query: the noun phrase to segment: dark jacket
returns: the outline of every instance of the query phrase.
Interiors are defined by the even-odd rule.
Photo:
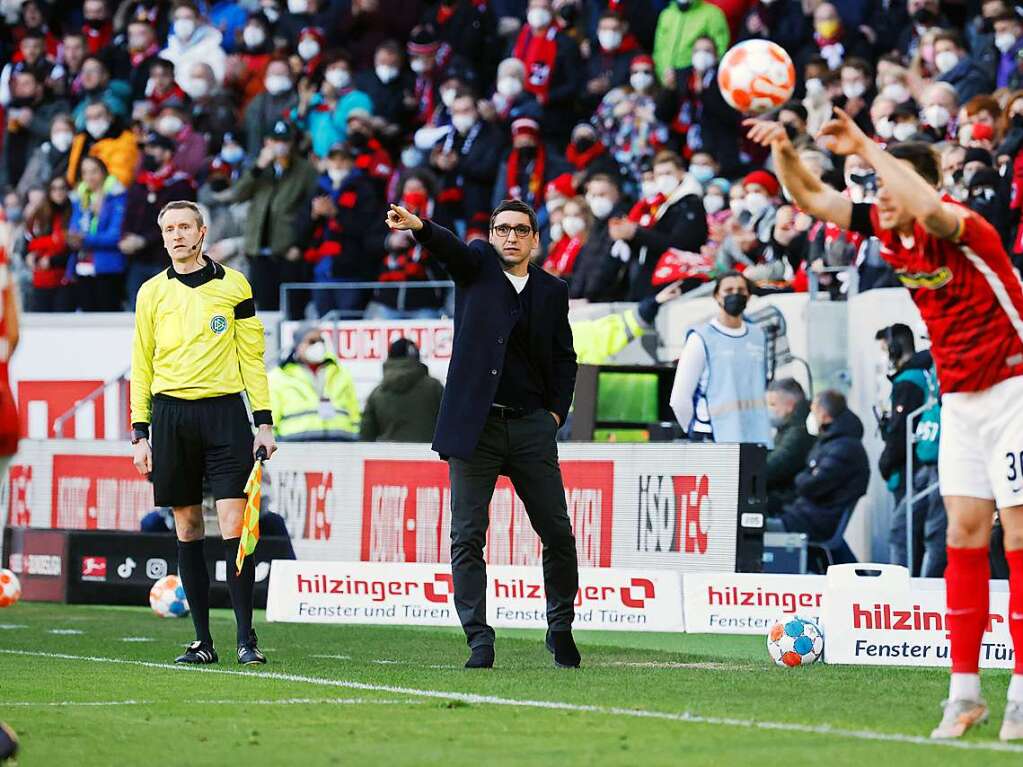
[[[470,226],[485,230],[489,217],[491,195],[495,184],[500,156],[501,139],[496,128],[485,122],[481,121],[464,135],[455,135],[450,142],[451,151],[459,155],[455,169],[445,172],[435,167],[441,182],[441,192],[438,199],[444,214],[455,220],[466,220]],[[449,139],[440,139],[439,146],[448,147]]]
[[[452,15],[441,22],[439,6],[428,5],[421,19],[421,23],[433,26],[440,42],[449,45],[455,54],[463,58],[476,76],[486,81],[493,76],[501,50],[501,43],[497,35],[496,22],[492,9],[488,4],[469,0],[458,0],[452,7]]]
[[[287,119],[293,109],[298,103],[297,90],[293,88],[281,94],[275,95],[265,92],[261,93],[250,102],[245,111],[244,118],[245,143],[247,154],[254,159],[261,150],[267,128],[279,119]]]
[[[673,90],[663,89],[657,98],[655,116],[678,133],[682,124],[691,122],[685,136],[681,138],[684,146],[695,151],[706,151],[717,159],[721,170],[720,175],[730,178],[739,173],[741,164],[739,154],[741,115],[724,100],[717,79],[718,69],[715,65],[702,76],[702,91],[696,93],[693,87],[694,70],[690,67],[677,70],[676,77],[677,87]]]
[[[939,77],[937,81],[949,83],[955,88],[959,103],[962,104],[980,93],[988,93],[994,89],[994,79],[971,57],[966,55],[951,69]]]
[[[377,76],[372,68],[357,75],[355,79],[355,88],[368,95],[373,105],[373,114],[391,124],[405,125],[416,110],[406,103],[406,97],[412,97],[415,80],[408,71],[404,71],[392,81],[385,84]]]
[[[796,476],[806,467],[808,456],[816,441],[807,431],[805,422],[810,411],[808,403],[804,402],[797,405],[794,411],[782,425],[778,427],[775,437],[774,448],[767,454],[767,484],[768,494],[790,494],[794,497]]]
[[[614,243],[609,234],[608,223],[612,217],[627,215],[629,209],[621,201],[605,221],[595,220],[591,228],[586,242],[578,254],[572,274],[570,286],[570,298],[584,298],[592,302],[624,301],[626,289],[625,280],[627,265],[610,253]]]
[[[360,169],[353,169],[335,190],[328,174],[321,175],[310,199],[320,196],[328,196],[336,206],[337,213],[334,217],[312,219],[310,205],[305,206],[304,215],[299,224],[299,245],[303,248],[305,260],[312,264],[315,282],[329,282],[338,278],[372,281],[379,275],[382,249],[376,247],[379,243],[378,233],[379,203],[374,184]]]
[[[868,458],[862,443],[864,431],[860,420],[851,410],[847,410],[822,428],[816,444],[810,452],[805,469],[795,477],[797,498],[783,513],[782,518],[786,531],[807,533],[811,541],[826,541],[834,535],[843,513],[849,509],[865,494],[869,481],[870,471]]]
[[[415,358],[388,359],[383,364],[383,380],[370,394],[361,420],[360,439],[364,441],[403,442],[430,442],[433,438],[444,388],[440,381],[430,376],[427,366]]]
[[[444,264],[456,284],[453,349],[433,447],[443,457],[472,458],[499,383],[505,355],[505,343],[517,321],[518,301],[514,290],[504,273],[498,253],[488,242],[477,240],[467,245],[448,230],[427,221],[415,237]],[[568,314],[568,289],[562,281],[530,263],[529,270],[532,299],[530,329],[530,346],[544,384],[544,408],[555,413],[564,424],[573,396],[577,366]]]
[[[168,257],[163,245],[162,233],[157,222],[157,215],[167,203],[176,200],[195,201],[197,189],[194,179],[184,172],[175,170],[162,187],[151,191],[147,184],[143,183],[145,175],[128,190],[122,235],[135,234],[145,240],[145,247],[127,257],[131,262],[168,265]]]
[[[928,393],[914,382],[911,376],[902,376],[909,370],[930,370],[934,364],[931,353],[926,350],[917,353],[892,377],[891,408],[890,417],[883,427],[882,434],[885,444],[878,466],[881,475],[886,481],[897,472],[904,473],[906,462],[906,428],[908,415],[924,404]]]

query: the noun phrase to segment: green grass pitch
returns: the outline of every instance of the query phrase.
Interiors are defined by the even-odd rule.
[[[888,765],[1022,765],[1023,744],[1006,746],[996,739],[1009,673],[987,672],[984,691],[992,707],[992,722],[955,745],[933,744],[924,737],[937,722],[948,679],[942,670],[818,666],[791,670],[773,667],[761,637],[577,632],[584,668],[556,670],[538,632],[498,632],[497,667],[490,672],[461,669],[467,653],[460,631],[443,629],[267,624],[257,615],[257,628],[271,664],[259,670],[241,669],[234,660],[233,615],[215,610],[212,624],[222,661],[210,671],[174,667],[171,660],[191,638],[190,621],[160,619],[144,608],[75,607],[24,603],[0,612],[0,714],[22,737],[21,767],[76,765],[239,765],[385,765],[731,765],[804,763],[869,767]]]

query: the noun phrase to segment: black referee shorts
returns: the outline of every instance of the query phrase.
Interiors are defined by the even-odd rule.
[[[202,504],[204,476],[209,482],[215,499],[245,498],[244,487],[254,463],[252,452],[253,434],[242,397],[237,394],[188,401],[156,393],[153,398],[152,417],[152,477],[156,506],[176,507]]]

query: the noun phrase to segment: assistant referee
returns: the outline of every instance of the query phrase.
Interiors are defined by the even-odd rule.
[[[245,505],[244,487],[259,448],[265,449],[268,458],[275,450],[267,378],[264,367],[264,329],[256,314],[251,287],[243,275],[202,255],[206,229],[201,211],[193,202],[175,201],[164,206],[157,219],[172,266],[141,285],[137,296],[131,382],[133,463],[141,474],[152,477],[156,506],[172,507],[178,543],[179,569],[197,636],[176,663],[209,664],[219,661],[209,629],[209,575],[204,554],[203,483],[205,477],[213,491],[227,562],[227,583],[237,622],[238,663],[249,665],[266,663],[252,626],[254,571],[253,557],[247,557],[239,575],[234,568]],[[241,391],[246,391],[258,431],[254,439]]]

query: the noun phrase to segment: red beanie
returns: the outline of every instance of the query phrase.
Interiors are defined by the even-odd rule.
[[[780,185],[774,174],[762,169],[758,169],[746,175],[742,182],[744,187],[750,184],[757,184],[765,188],[769,196],[776,196],[780,190]]]
[[[574,197],[576,192],[571,174],[564,173],[551,180],[547,185],[546,190],[548,194],[554,192],[564,197],[569,198]]]

